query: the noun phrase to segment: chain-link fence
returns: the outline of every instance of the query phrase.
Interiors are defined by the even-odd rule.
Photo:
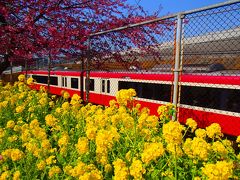
[[[160,100],[171,101],[171,87],[172,81],[167,81],[165,81],[163,86],[167,87],[168,91],[165,91],[165,97],[160,98],[158,94],[163,93],[155,90],[161,88],[158,84],[159,80],[141,77],[143,74],[147,75],[155,73],[168,73],[171,80],[173,80],[173,74],[171,73],[174,63],[174,31],[176,31],[175,18],[167,18],[169,19],[153,20],[146,24],[135,24],[134,26],[111,31],[104,33],[99,33],[95,34],[90,37],[90,58],[89,67],[91,71],[101,71],[102,74],[109,74],[103,78],[100,83],[101,90],[100,93],[105,93],[109,95],[115,96],[118,90],[122,88],[133,88],[137,91],[138,98],[144,99],[152,97],[153,100]],[[111,75],[116,74],[120,77],[124,73],[129,76],[126,72],[139,77],[133,78],[120,78],[118,82],[110,82],[111,92],[107,93],[104,88],[108,88],[105,84],[111,76]]]
[[[152,20],[142,23],[127,26],[103,32],[92,34],[89,39],[89,44],[90,54],[87,69],[93,72],[97,70],[107,74],[102,77],[101,84],[101,93],[106,92],[105,90],[107,79],[111,78],[112,73],[116,74],[127,72],[128,78],[118,78],[118,86],[113,85],[113,95],[121,88],[133,88],[137,91],[138,97],[137,99],[161,104],[168,102],[174,103],[178,108],[179,117],[184,121],[187,117],[192,117],[196,119],[200,119],[203,123],[207,116],[213,118],[220,118],[215,114],[224,114],[221,118],[225,116],[232,115],[239,117],[240,107],[240,75],[240,20],[240,1],[232,1],[205,8],[189,11],[166,17]],[[164,94],[166,98],[157,98],[157,93]],[[134,73],[136,76],[129,76]],[[151,78],[148,74],[152,74]],[[155,74],[157,78],[153,78]],[[166,75],[169,75],[166,80]]]
[[[182,71],[179,82],[180,86],[178,103],[180,103],[180,116],[187,117],[195,117],[196,119],[203,120],[208,119],[213,121],[217,118],[224,118],[225,121],[234,121],[228,115],[239,117],[240,108],[239,89],[240,51],[240,3],[238,2],[210,8],[199,11],[186,13],[182,19],[187,22],[183,24],[182,29],[181,52],[181,59],[180,68]],[[200,112],[202,111],[206,112],[196,116],[196,112]],[[221,114],[225,116],[217,116]]]

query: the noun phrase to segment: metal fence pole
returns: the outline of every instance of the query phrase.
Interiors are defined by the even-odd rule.
[[[48,79],[47,83],[48,89],[48,93],[50,90],[50,78],[51,64],[51,56],[49,53],[48,62]]]
[[[26,79],[27,77],[28,73],[27,75],[28,71],[28,68],[27,59],[25,59],[25,75]]]
[[[39,70],[40,69],[39,60],[40,59],[35,60],[37,61],[37,70]]]
[[[86,91],[86,101],[88,104],[89,100],[89,86],[90,82],[89,84],[90,80],[90,66],[89,68],[91,57],[91,40],[89,35],[88,40],[87,54],[86,69],[86,87],[85,85]]]
[[[84,99],[84,58],[80,60],[81,62],[80,67],[79,65],[80,71],[80,95],[83,101]]]
[[[181,57],[180,53],[181,51],[181,47],[182,29],[182,20],[183,16],[182,14],[178,14],[177,17],[177,24],[176,37],[176,41],[175,58],[175,65],[173,70],[174,74],[173,91],[173,102],[172,102],[177,108],[178,98],[178,90],[179,76],[180,68],[179,70],[180,65],[180,61]],[[173,120],[177,119],[176,118],[175,116]]]
[[[10,82],[13,83],[13,64],[11,59],[10,64]]]

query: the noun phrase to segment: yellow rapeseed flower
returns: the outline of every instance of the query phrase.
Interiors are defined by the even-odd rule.
[[[116,97],[117,101],[119,105],[123,105],[125,106],[129,103],[133,101],[134,96],[136,96],[136,91],[134,89],[130,88],[131,89],[123,89],[117,92]]]
[[[25,108],[22,104],[21,106],[17,106],[16,109],[17,114],[18,113],[22,113]]]
[[[65,111],[67,111],[68,110],[70,106],[68,102],[64,102],[62,105],[62,109]]]
[[[11,152],[11,158],[13,161],[17,161],[23,158],[24,154],[21,150],[17,149],[12,149]]]
[[[117,159],[113,162],[114,170],[114,175],[113,179],[115,180],[119,180],[128,179],[129,174],[129,170],[126,165],[126,164],[123,160],[118,158],[119,159]]]
[[[86,135],[89,140],[94,140],[96,137],[97,131],[97,127],[92,125],[88,125],[86,128]]]
[[[182,132],[184,129],[184,127],[177,121],[171,121],[163,125],[163,136],[166,142],[168,143],[177,144],[181,144],[182,142],[182,136],[183,138]]]
[[[190,127],[192,132],[194,132],[197,127],[197,122],[191,118],[188,118],[186,121],[186,125]]]
[[[207,134],[206,135],[206,130],[204,129],[203,129],[200,128],[196,129],[195,133],[196,137],[203,138],[205,138]]]
[[[62,111],[63,110],[59,107],[55,109],[56,112],[60,114]]]
[[[215,123],[211,124],[210,126],[206,127],[206,132],[208,137],[211,138],[216,138],[214,137],[218,138],[223,136],[222,132],[221,131],[221,126],[219,124]]]
[[[130,175],[134,177],[134,179],[143,179],[142,175],[145,174],[146,171],[144,167],[143,166],[142,162],[141,161],[136,159],[137,158],[134,158],[132,163],[129,169],[130,169]]]
[[[53,155],[49,156],[46,160],[46,164],[49,165],[57,163],[56,162],[55,156]]]
[[[165,151],[162,143],[160,142],[156,143],[146,143],[144,144],[144,148],[143,152],[141,156],[142,161],[147,164],[151,163],[150,162],[150,161],[155,160],[163,155]]]
[[[85,137],[81,137],[78,139],[78,143],[76,144],[76,148],[78,152],[80,155],[83,154],[87,153],[89,150],[89,143],[87,138]]]
[[[24,82],[25,80],[25,75],[21,74],[18,76],[18,80],[21,82]]]
[[[48,100],[47,97],[43,97],[39,100],[39,104],[43,106],[47,104],[48,104]]]
[[[196,137],[194,137],[193,140],[189,138],[187,138],[183,145],[183,149],[186,154],[191,158],[198,158],[202,160],[207,160],[208,158],[209,152],[211,148],[211,145],[204,140],[204,139]]]
[[[113,169],[111,164],[106,164],[104,167],[104,171],[107,173],[111,172],[112,170]]]
[[[51,144],[49,140],[48,139],[44,139],[43,141],[42,139],[41,146],[44,150],[48,150],[51,149]]]
[[[236,143],[238,143],[238,147],[240,147],[240,135],[239,135],[236,140]]]
[[[67,132],[63,132],[61,137],[58,141],[59,148],[60,147],[67,146],[69,142],[70,138]]]
[[[240,162],[240,152],[237,156],[237,158]]]
[[[168,146],[166,147],[167,151],[174,155],[178,157],[181,157],[183,154],[183,152],[180,146],[175,144],[170,143],[166,145]]]
[[[72,176],[76,178],[81,176],[86,172],[85,168],[86,170],[86,166],[85,163],[84,163],[80,161],[81,162],[78,162],[77,166],[76,166],[70,170],[71,177]]]
[[[13,180],[20,180],[21,173],[19,172],[21,171],[15,171],[13,174]]]
[[[2,101],[4,102],[0,102],[0,110],[2,108],[6,108],[8,104],[8,101]]]
[[[174,176],[172,171],[168,169],[168,170],[161,173],[161,174],[163,177],[167,177],[167,179],[174,179]]]
[[[28,112],[34,112],[35,107],[34,109],[34,107],[29,107],[28,110]]]
[[[14,141],[18,140],[18,136],[17,135],[13,135],[9,137],[8,138],[9,143],[10,142],[14,142]]]
[[[217,142],[213,142],[212,147],[213,151],[222,155],[227,155],[228,154],[228,150],[225,148],[224,144],[219,141],[215,141]]]
[[[117,104],[116,100],[110,100],[109,102],[109,106],[114,108],[118,106],[115,104]]]
[[[29,125],[30,128],[33,129],[40,127],[39,126],[39,121],[36,119],[35,119],[31,121]]]
[[[81,177],[80,175],[79,180],[92,180],[90,179],[97,180],[102,180],[103,178],[101,171],[100,171],[96,169],[95,169],[90,172],[85,172]]]
[[[78,94],[74,94],[71,99],[70,104],[74,106],[79,105],[81,102],[81,98]]]
[[[44,170],[44,169],[46,166],[46,162],[43,160],[42,160],[38,163],[37,164],[37,169],[40,170]]]
[[[12,129],[14,128],[15,124],[16,123],[12,120],[9,120],[7,123],[6,127]]]
[[[10,172],[8,171],[4,171],[0,176],[0,180],[7,180],[10,176]]]
[[[61,93],[63,98],[66,99],[67,99],[71,96],[70,95],[67,91],[62,91]]]
[[[66,165],[63,169],[64,173],[68,175],[71,175],[72,166],[70,165]]]
[[[103,150],[102,148],[100,153],[99,148],[97,151],[96,158],[98,163],[104,166],[109,163],[108,160],[107,148],[106,148]]]
[[[13,129],[13,130],[17,132],[21,130],[21,127],[19,125],[15,125]]]
[[[34,79],[32,78],[28,78],[27,81],[28,86],[29,85],[33,85],[34,83]]]
[[[54,166],[50,168],[48,174],[51,179],[55,174],[60,174],[61,172],[61,171],[60,167],[56,166]]]
[[[5,130],[2,128],[0,128],[0,138],[3,138],[5,135]]]
[[[159,106],[157,110],[157,111],[159,115],[160,120],[169,119],[170,119],[173,114],[173,113],[175,110],[175,106],[173,104],[169,103],[168,104]]]
[[[125,159],[130,162],[132,158],[132,154],[131,156],[132,153],[133,152],[129,151],[125,154]]]
[[[47,125],[52,127],[56,126],[58,121],[55,117],[50,114],[49,113],[46,117],[45,115],[45,120]]]
[[[215,164],[205,164],[203,168],[202,169],[203,174],[207,176],[208,180],[217,180],[219,179],[223,180],[227,180],[232,176],[233,172],[233,164],[232,162],[222,161],[217,161],[217,163]]]

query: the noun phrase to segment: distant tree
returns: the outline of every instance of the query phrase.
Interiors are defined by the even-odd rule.
[[[87,47],[87,39],[90,33],[103,31],[155,18],[155,15],[147,15],[145,11],[139,6],[132,6],[128,4],[126,0],[50,0],[37,0],[33,1],[25,0],[0,0],[0,54],[5,57],[5,63],[16,60],[20,57],[22,60],[26,59],[30,59],[34,56],[40,57],[49,56],[54,59],[55,56],[62,55],[69,56],[85,54]],[[142,38],[137,40],[132,39],[132,43],[142,43],[148,39],[143,37],[148,33],[145,33],[140,32]],[[116,33],[115,33],[111,42],[119,45],[119,47],[124,46],[125,42],[120,40],[114,41]],[[117,35],[120,37],[133,36],[132,33],[126,31],[122,34]],[[97,45],[98,41],[94,44]]]

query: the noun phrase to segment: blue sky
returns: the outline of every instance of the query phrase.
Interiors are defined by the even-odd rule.
[[[228,0],[129,0],[127,1],[131,4],[136,4],[139,2],[140,5],[144,7],[144,9],[150,12],[151,13],[159,9],[159,7],[162,7],[162,9],[160,12],[159,16],[163,16],[169,14],[171,14],[184,11],[191,10],[198,8],[200,8],[211,5],[219,3],[225,2]]]

